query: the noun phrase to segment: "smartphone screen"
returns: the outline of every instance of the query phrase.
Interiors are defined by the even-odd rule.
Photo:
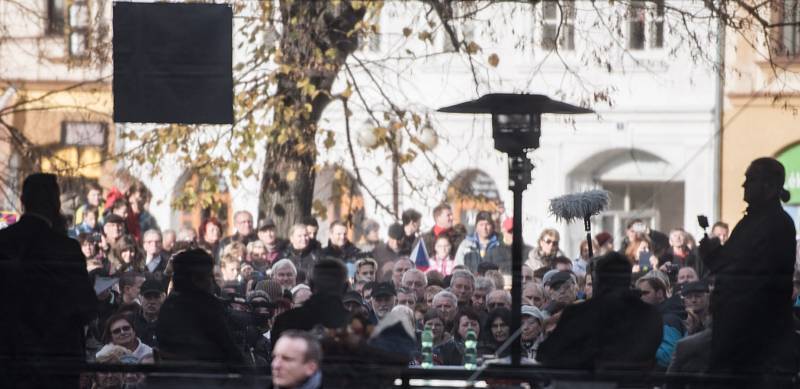
[[[639,258],[639,265],[640,269],[644,271],[645,270],[650,269],[651,265],[650,263],[650,259],[652,255],[650,252],[641,252]]]

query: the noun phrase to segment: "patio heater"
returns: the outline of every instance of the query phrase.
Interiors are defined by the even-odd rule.
[[[509,174],[509,188],[513,193],[512,289],[512,312],[511,333],[516,334],[521,325],[522,282],[521,267],[523,263],[522,252],[522,195],[531,181],[531,173],[534,167],[527,154],[530,150],[540,147],[541,125],[541,115],[546,113],[563,114],[576,114],[593,113],[593,110],[550,99],[545,95],[525,94],[491,93],[474,100],[438,109],[438,112],[451,113],[492,114],[492,133],[496,150],[508,154]],[[520,366],[521,356],[521,340],[518,336],[511,345],[511,366]]]

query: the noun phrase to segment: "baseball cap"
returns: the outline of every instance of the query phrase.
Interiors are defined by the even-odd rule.
[[[157,293],[158,294],[164,293],[164,289],[162,283],[154,279],[147,279],[142,284],[140,289],[140,293],[142,296],[146,296],[149,294]]]
[[[353,302],[357,303],[361,305],[365,305],[363,298],[358,292],[354,291],[347,291],[343,297],[343,303]]]
[[[396,296],[396,291],[393,284],[390,282],[383,282],[376,284],[372,291],[371,296],[375,297],[380,296]]]
[[[572,273],[568,271],[551,270],[545,274],[543,278],[543,282],[544,286],[549,286],[554,289],[559,287],[565,282],[573,279]]]
[[[530,316],[535,318],[542,322],[549,316],[538,308],[534,306],[528,305],[523,305],[521,309],[521,316]]]
[[[260,221],[257,230],[259,231],[263,231],[269,229],[274,229],[276,226],[273,219],[269,218]]]
[[[697,281],[689,282],[683,285],[681,289],[681,295],[685,296],[690,293],[709,293],[709,287],[706,282],[701,280],[702,281]]]

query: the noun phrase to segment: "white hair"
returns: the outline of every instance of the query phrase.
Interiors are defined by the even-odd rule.
[[[404,283],[406,279],[409,274],[420,274],[423,276],[422,278],[424,282],[424,286],[426,286],[427,288],[428,283],[426,274],[420,270],[415,268],[412,268],[405,272],[402,277],[401,282],[402,283]]]
[[[405,305],[398,305],[393,308],[383,319],[381,319],[373,331],[371,337],[375,338],[381,334],[385,330],[395,325],[400,322],[407,335],[412,339],[416,339],[415,328],[413,323],[415,322],[413,310]]]
[[[475,277],[470,271],[462,269],[458,269],[460,270],[455,270],[452,274],[450,282],[450,286],[452,286],[456,278],[468,278],[473,286],[475,285]]]
[[[495,289],[495,285],[493,280],[487,277],[482,276],[475,279],[474,285],[475,285],[474,289],[489,292],[493,291]]]
[[[291,268],[291,269],[295,276],[297,275],[297,271],[296,267],[293,262],[289,259],[288,258],[284,258],[284,259],[279,260],[274,263],[271,269],[271,271],[273,274],[277,271],[282,268],[287,267]]]
[[[444,290],[443,290],[434,295],[432,302],[435,306],[437,300],[439,300],[445,298],[452,300],[453,304],[457,306],[458,300],[458,298],[451,292]]]

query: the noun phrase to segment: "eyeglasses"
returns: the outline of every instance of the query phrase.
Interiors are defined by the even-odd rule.
[[[118,335],[123,332],[130,332],[132,329],[132,327],[128,325],[127,325],[111,330],[111,333],[114,335]]]
[[[559,243],[559,241],[557,240],[545,239],[544,242],[546,244],[551,244],[558,245]]]
[[[504,307],[505,309],[506,305],[505,303],[490,303],[486,305],[488,306],[486,307],[494,309],[495,308]]]

